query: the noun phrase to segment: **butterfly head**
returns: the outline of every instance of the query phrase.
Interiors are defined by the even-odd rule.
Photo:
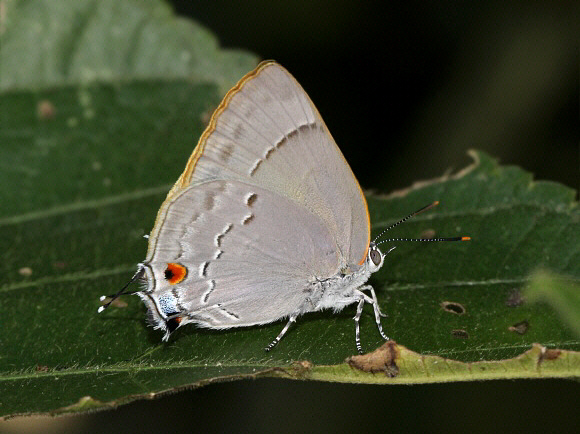
[[[384,262],[386,255],[392,251],[395,247],[390,248],[386,253],[382,253],[375,242],[371,242],[368,251],[367,258],[368,270],[373,273],[379,270],[382,266]]]

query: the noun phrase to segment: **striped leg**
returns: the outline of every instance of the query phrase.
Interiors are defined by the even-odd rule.
[[[365,302],[371,304],[373,308],[375,316],[375,321],[380,334],[386,340],[390,340],[383,331],[380,319],[381,316],[385,316],[380,310],[374,289],[369,285],[361,287],[357,290],[358,300],[357,311],[354,318],[355,322],[355,341],[358,352],[361,354],[363,353],[360,341],[360,328],[359,324]],[[361,291],[368,290],[371,292],[372,298],[369,297]]]
[[[269,351],[275,346],[279,343],[282,338],[286,333],[292,324],[292,323],[296,322],[296,319],[299,315],[301,311],[302,310],[298,310],[292,314],[289,319],[289,320],[285,326],[279,334],[265,349],[265,351]]]
[[[356,314],[354,318],[355,324],[355,343],[359,354],[363,354],[363,352],[360,341],[360,326],[359,324],[363,309],[366,295],[365,296],[362,292],[358,302]]]
[[[371,294],[372,298],[372,302],[371,303],[373,306],[375,316],[375,320],[380,334],[385,340],[389,340],[389,337],[384,334],[382,327],[380,317],[385,317],[388,315],[383,314],[380,309],[374,288],[369,285],[364,286],[360,290],[369,290]]]

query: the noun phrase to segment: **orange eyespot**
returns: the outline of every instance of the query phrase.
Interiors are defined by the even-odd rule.
[[[172,285],[177,284],[184,280],[187,274],[187,268],[180,264],[176,263],[168,263],[165,272],[165,279]]]

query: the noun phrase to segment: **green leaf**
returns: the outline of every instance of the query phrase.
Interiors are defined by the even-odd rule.
[[[525,292],[525,296],[530,302],[541,301],[545,302],[550,305],[578,336],[580,336],[580,286],[575,278],[568,278],[551,273],[544,270],[539,270],[532,275],[530,283]]]
[[[476,163],[456,175],[421,184],[388,197],[368,195],[374,234],[416,209],[438,199],[441,207],[392,230],[389,236],[416,237],[429,230],[443,236],[470,235],[473,241],[458,243],[398,243],[382,270],[371,278],[384,313],[383,327],[401,346],[383,344],[367,306],[360,330],[364,349],[378,351],[365,359],[345,359],[355,353],[353,309],[304,315],[275,349],[267,354],[262,349],[278,334],[284,323],[223,331],[205,330],[189,326],[178,330],[167,344],[161,342],[161,333],[146,326],[144,307],[137,297],[126,296],[109,310],[97,315],[100,295],[117,291],[132,275],[136,263],[144,258],[147,244],[142,237],[150,231],[163,198],[184,167],[194,143],[225,90],[254,66],[254,56],[217,49],[214,37],[197,25],[174,18],[163,4],[155,1],[75,1],[65,2],[8,2],[1,54],[0,181],[0,234],[3,282],[0,288],[0,413],[4,415],[45,412],[74,412],[116,405],[143,397],[219,380],[267,375],[349,382],[420,382],[500,378],[571,377],[580,375],[578,353],[580,342],[556,310],[543,303],[528,303],[521,295],[531,272],[540,266],[579,281],[579,213],[573,190],[551,182],[533,182],[531,175],[516,167],[502,167],[484,153],[472,153]],[[374,369],[392,376],[371,374]]]
[[[193,83],[210,83],[217,86],[220,96],[239,80],[241,71],[252,70],[258,58],[244,51],[220,49],[216,37],[197,23],[176,17],[166,4],[158,0],[129,0],[125,1],[103,0],[64,0],[56,1],[34,0],[28,1],[6,0],[3,5],[3,23],[6,28],[2,38],[2,53],[0,91],[19,89],[37,90],[96,82],[121,83],[142,80],[160,79],[167,82],[173,79],[185,79]]]

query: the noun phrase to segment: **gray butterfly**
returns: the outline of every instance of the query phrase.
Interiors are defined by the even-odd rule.
[[[359,334],[359,322],[365,302],[372,305],[379,332],[387,340],[380,323],[381,313],[375,292],[366,282],[371,274],[380,269],[386,256],[370,238],[370,223],[366,200],[355,177],[312,102],[297,81],[281,66],[273,62],[263,62],[231,89],[213,115],[183,173],[162,204],[149,239],[148,253],[133,279],[142,278],[147,282],[146,289],[136,292],[147,305],[150,323],[156,328],[165,331],[164,340],[177,328],[189,323],[212,329],[253,326],[288,318],[287,324],[266,349],[274,348],[300,314],[330,308],[337,312],[352,304],[357,304],[355,319],[357,350],[362,353]]]

